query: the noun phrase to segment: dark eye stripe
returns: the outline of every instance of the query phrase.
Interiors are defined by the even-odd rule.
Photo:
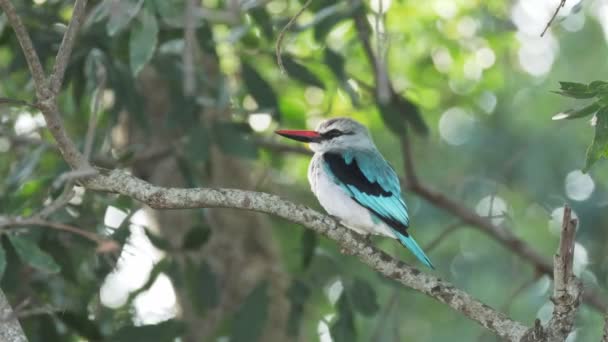
[[[343,134],[344,133],[337,129],[333,129],[331,130],[326,132],[322,134],[323,137],[327,139],[329,139],[337,137],[343,135]]]

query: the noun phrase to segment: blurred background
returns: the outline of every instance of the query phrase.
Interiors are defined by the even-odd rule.
[[[96,122],[91,159],[102,168],[123,168],[155,185],[179,187],[229,187],[275,193],[286,199],[321,210],[309,189],[306,174],[309,157],[305,148],[274,136],[275,128],[313,128],[323,118],[349,116],[367,125],[379,148],[401,176],[405,174],[399,135],[408,134],[412,159],[421,182],[516,235],[549,260],[557,247],[564,203],[570,204],[580,221],[573,270],[588,287],[603,295],[608,281],[607,243],[608,165],[599,161],[588,174],[581,171],[594,129],[588,120],[552,121],[550,117],[579,104],[551,92],[559,89],[558,80],[588,83],[605,77],[607,70],[608,0],[567,1],[545,36],[539,37],[560,1],[556,0],[428,0],[313,1],[282,35],[283,28],[306,2],[293,0],[90,0],[59,102],[67,130],[82,148],[91,122]],[[342,255],[334,243],[283,220],[244,211],[220,209],[154,211],[128,198],[85,191],[78,187],[68,205],[48,216],[48,221],[69,225],[120,242],[121,250],[103,254],[86,238],[44,227],[3,228],[0,249],[0,286],[16,309],[30,341],[455,341],[496,341],[495,337],[460,314],[426,296],[386,280],[350,256]],[[412,230],[437,267],[436,274],[509,316],[530,325],[537,316],[544,322],[552,315],[552,281],[529,262],[438,206],[405,189],[404,195],[412,216]],[[41,114],[27,105],[3,104],[0,113],[0,204],[3,219],[36,214],[60,195],[65,186],[60,176],[69,169],[55,148]],[[57,0],[14,1],[46,66],[50,67],[72,12],[73,1]],[[20,47],[3,14],[0,18],[0,96],[33,102],[34,90]],[[583,304],[568,342],[600,340],[603,315]],[[421,267],[406,250],[391,240],[379,238],[374,243],[395,257]],[[274,53],[278,39],[282,46],[282,73]],[[377,57],[380,72],[376,77],[369,51]]]

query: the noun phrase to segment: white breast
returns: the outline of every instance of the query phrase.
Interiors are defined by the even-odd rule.
[[[316,196],[320,203],[327,213],[340,219],[343,224],[360,234],[368,234],[383,235],[395,238],[395,236],[391,229],[381,222],[374,222],[370,212],[355,201],[339,186],[330,177],[326,172],[323,166],[322,154],[316,153],[312,159],[308,171],[308,177],[312,191]]]

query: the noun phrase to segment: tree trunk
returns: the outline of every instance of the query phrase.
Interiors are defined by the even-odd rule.
[[[288,276],[282,267],[279,251],[273,238],[271,226],[266,217],[255,213],[224,209],[209,209],[205,216],[212,233],[210,239],[200,251],[188,254],[196,262],[207,262],[216,276],[220,293],[219,304],[202,316],[194,309],[188,289],[175,287],[182,315],[188,326],[188,341],[204,341],[210,339],[225,319],[230,318],[246,296],[262,281],[267,281],[270,301],[267,323],[260,341],[288,341],[286,327],[289,310],[289,302],[286,296]],[[152,151],[162,149],[180,137],[182,132],[167,131],[165,114],[169,111],[167,88],[152,69],[146,69],[140,78],[140,83],[146,96],[146,112],[149,118],[150,130],[146,134],[134,126],[126,130],[126,140],[130,144],[142,144]],[[253,185],[250,175],[251,163],[224,155],[217,146],[211,146],[208,176],[203,175],[203,183],[215,186],[251,189]],[[179,169],[176,156],[168,155],[160,160],[137,162],[132,169],[134,174],[160,186],[183,187],[188,186]],[[200,217],[190,210],[156,211],[149,209],[158,224],[160,234],[174,246],[179,246],[184,236]],[[219,114],[202,113],[206,119]]]

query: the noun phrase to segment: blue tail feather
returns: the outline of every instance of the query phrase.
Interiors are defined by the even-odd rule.
[[[395,231],[395,233],[399,241],[411,251],[417,258],[421,262],[430,268],[435,269],[433,265],[429,259],[421,248],[411,236],[406,236],[400,233]]]

